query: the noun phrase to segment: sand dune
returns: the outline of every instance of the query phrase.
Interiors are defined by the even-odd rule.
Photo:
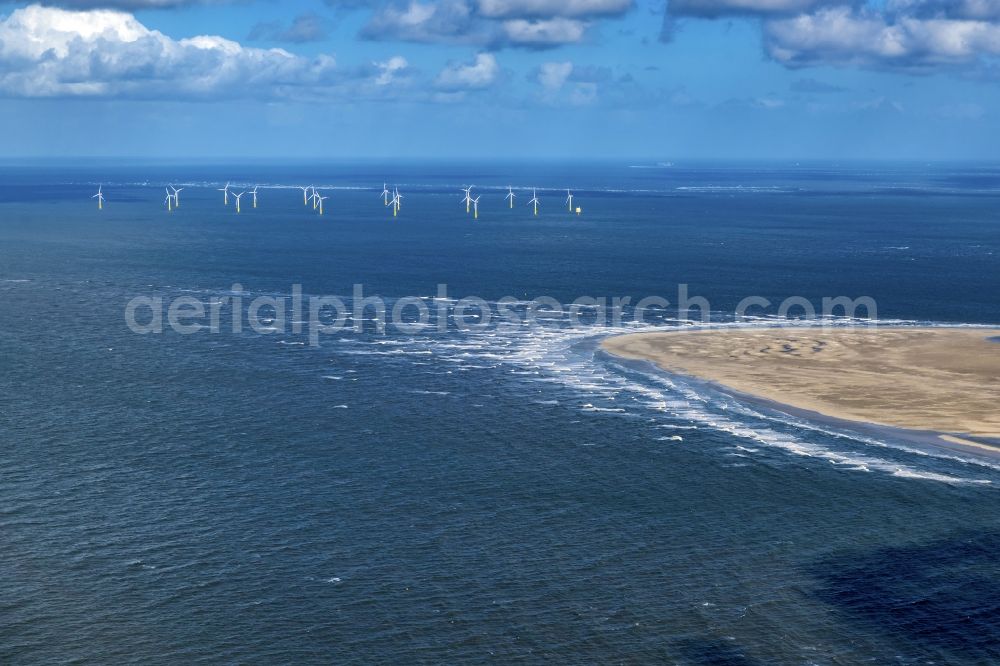
[[[949,434],[948,441],[980,446],[1000,444],[1000,343],[988,339],[1000,335],[1000,329],[942,328],[894,328],[872,329],[738,329],[628,334],[605,340],[604,349],[621,357],[655,361],[662,369],[703,379],[744,393],[840,419]]]

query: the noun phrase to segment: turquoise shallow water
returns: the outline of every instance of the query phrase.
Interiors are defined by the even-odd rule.
[[[2,585],[0,662],[230,662],[653,661],[684,664],[987,663],[1000,658],[997,467],[981,461],[927,455],[904,442],[855,435],[767,410],[612,359],[596,350],[605,330],[576,325],[375,333],[329,335],[316,348],[291,331],[261,332],[136,335],[125,326],[124,304],[140,295],[220,300],[239,282],[247,297],[332,294],[349,301],[355,282],[392,303],[408,295],[432,298],[441,282],[454,297],[574,300],[581,296],[675,296],[679,282],[708,301],[722,324],[745,296],[872,296],[889,324],[1000,324],[1000,231],[995,218],[1000,170],[987,167],[712,165],[658,169],[606,164],[205,167],[96,165],[5,169],[0,174],[0,370]],[[323,220],[303,209],[299,189],[265,189],[258,208],[235,216],[213,189],[229,179],[277,186],[314,181],[333,193]],[[542,216],[502,208],[507,184],[544,187]],[[394,222],[378,201],[384,177],[404,188],[405,208]],[[469,180],[484,187],[478,223],[464,216],[457,192]],[[187,183],[180,210],[168,216],[160,207],[163,182]],[[561,211],[564,185],[575,185],[580,218]],[[101,181],[109,204],[100,214],[87,198]]]

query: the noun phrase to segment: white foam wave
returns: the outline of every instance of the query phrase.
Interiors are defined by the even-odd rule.
[[[663,324],[630,324],[627,328],[561,327],[539,326],[467,332],[446,337],[423,336],[367,342],[355,349],[340,349],[340,353],[379,356],[431,355],[461,371],[485,370],[500,367],[508,369],[513,381],[560,386],[583,398],[580,411],[615,416],[645,416],[654,418],[653,427],[680,430],[710,429],[727,434],[751,445],[738,445],[731,455],[753,458],[774,450],[800,458],[826,462],[846,472],[881,472],[897,477],[956,483],[990,483],[989,480],[925,470],[921,458],[930,466],[945,460],[964,465],[1000,469],[987,462],[917,450],[898,443],[846,433],[788,415],[757,409],[717,392],[653,371],[642,371],[598,351],[598,341],[613,334],[645,330],[677,330],[681,325],[675,321]],[[866,325],[866,319],[828,319],[819,323],[762,317],[748,322],[722,322],[709,325],[685,326],[685,330],[742,327],[774,327],[779,324],[786,328],[843,327]],[[900,320],[880,320],[880,328],[918,325],[935,327],[949,324]],[[918,467],[893,458],[919,452]],[[885,458],[863,449],[870,448],[887,452]],[[550,400],[540,404],[561,404],[558,400]]]

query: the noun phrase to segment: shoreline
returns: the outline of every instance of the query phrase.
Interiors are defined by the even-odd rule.
[[[631,361],[705,387],[743,402],[864,436],[886,437],[949,453],[960,453],[993,460],[1000,456],[1000,430],[995,419],[972,423],[964,408],[963,395],[969,391],[968,381],[957,383],[955,395],[949,394],[944,380],[955,355],[964,354],[976,338],[992,347],[1000,338],[998,329],[899,327],[858,331],[846,329],[792,329],[778,327],[745,329],[709,329],[622,334],[601,341],[601,350],[617,359]],[[846,338],[857,333],[860,342],[888,335],[893,342],[903,344],[929,335],[937,343],[956,336],[961,347],[952,355],[947,348],[934,348],[939,367],[888,365],[878,346],[866,352],[863,344],[855,344],[843,363],[854,367],[843,369],[835,356],[815,362],[836,338]],[[861,390],[857,383],[859,366],[878,379],[910,374],[909,385],[900,379],[900,398],[879,393],[881,415],[867,408],[863,415],[851,407]],[[906,404],[907,396],[919,405],[930,399],[938,399],[936,422],[975,425],[977,429],[944,427],[915,427],[896,414],[896,408]],[[803,381],[801,376],[785,385],[782,371],[794,353],[787,349],[788,341],[799,341],[804,338],[811,340],[814,358],[801,361],[811,381]],[[755,343],[785,344],[784,357],[766,358],[746,351],[747,338]],[[990,376],[980,391],[987,399],[1000,389],[1000,373]],[[988,357],[986,375],[1000,366],[1000,353]],[[934,374],[937,382],[927,383],[926,374]],[[696,360],[685,357],[688,352],[698,355]],[[703,349],[706,344],[712,348],[706,354]],[[801,375],[802,367],[792,369]]]

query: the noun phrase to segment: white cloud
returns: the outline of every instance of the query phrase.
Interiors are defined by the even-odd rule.
[[[918,71],[961,65],[981,65],[985,58],[1000,55],[1000,0],[669,0],[660,39],[667,42],[672,38],[677,20],[683,17],[717,18],[724,16],[750,16],[762,19],[766,53],[790,68],[827,64]]]
[[[35,5],[16,10],[0,21],[0,94],[29,97],[80,96],[108,96],[157,98],[284,95],[299,87],[312,87],[331,82],[335,66],[333,57],[300,58],[282,49],[256,49],[216,36],[200,36],[178,40],[147,28],[130,14],[115,10],[73,11]]]
[[[394,56],[385,61],[372,63],[379,72],[373,81],[375,85],[382,86],[390,85],[396,81],[397,74],[404,72],[409,68],[409,64],[407,60],[400,56]]]
[[[362,30],[362,37],[374,40],[395,40],[428,43],[482,44],[490,41],[491,36],[484,26],[476,21],[471,8],[464,0],[441,0],[437,2],[421,2],[417,0],[410,0],[404,4],[391,4],[376,12]]]
[[[572,62],[546,62],[539,66],[538,75],[538,81],[546,91],[553,92],[558,91],[565,83],[573,70],[573,66]]]
[[[577,67],[571,62],[547,62],[540,65],[537,70],[536,78],[542,89],[541,100],[548,104],[554,104],[562,102],[578,106],[588,105],[596,102],[598,98],[599,87],[596,79],[605,79],[604,73],[592,67]]]
[[[471,64],[451,64],[441,71],[435,81],[435,85],[440,89],[452,91],[486,88],[493,84],[497,78],[500,68],[494,55],[487,53],[479,53]]]
[[[519,18],[532,17],[537,18],[615,16],[625,13],[633,6],[633,0],[478,0],[479,14],[492,18]]]
[[[765,24],[765,40],[768,53],[776,60],[790,66],[800,66],[824,63],[918,69],[927,67],[971,62],[984,55],[1000,55],[1000,25],[984,21],[935,18],[928,19],[900,17],[893,21],[878,12],[838,7],[792,18],[770,21]]]
[[[380,8],[362,29],[361,36],[373,40],[397,40],[424,43],[465,44],[491,48],[508,46],[541,49],[581,42],[589,25],[580,18],[622,14],[634,5],[632,0],[401,0]]]
[[[504,21],[502,27],[507,40],[512,44],[537,48],[553,47],[560,45],[581,42],[584,36],[586,27],[581,21],[563,18],[555,18],[546,20],[534,20],[516,19]]]

